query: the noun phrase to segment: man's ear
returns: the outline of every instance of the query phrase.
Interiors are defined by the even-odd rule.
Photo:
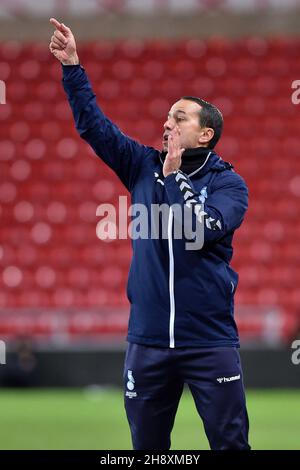
[[[206,128],[206,127],[201,130],[201,131],[198,142],[202,145],[206,144],[207,145],[212,139],[214,135],[214,130],[211,128]]]

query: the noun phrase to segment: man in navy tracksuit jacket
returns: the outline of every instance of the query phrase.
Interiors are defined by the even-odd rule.
[[[245,401],[242,372],[238,350],[239,342],[234,316],[234,294],[237,288],[238,276],[229,264],[232,257],[232,240],[234,232],[242,223],[248,205],[248,192],[244,180],[233,170],[232,165],[223,161],[213,149],[221,134],[223,121],[218,109],[202,100],[192,97],[184,97],[172,106],[164,127],[163,153],[140,144],[122,133],[100,110],[84,69],[79,63],[74,36],[69,28],[53,19],[56,30],[51,38],[50,51],[63,63],[63,83],[80,136],[90,144],[98,156],[115,172],[131,194],[132,202],[142,204],[151,212],[152,204],[167,204],[169,208],[167,222],[167,237],[137,238],[133,240],[133,256],[129,276],[127,293],[131,305],[124,372],[125,404],[134,449],[166,450],[171,446],[170,436],[184,384],[188,384],[205,427],[205,431],[212,449],[248,449],[248,419]],[[187,237],[175,238],[174,231],[177,220],[175,206],[191,211],[193,224],[202,227],[203,245],[196,249],[187,249]]]

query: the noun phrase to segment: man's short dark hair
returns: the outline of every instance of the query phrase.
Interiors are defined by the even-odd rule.
[[[201,106],[201,109],[199,113],[200,119],[200,127],[208,127],[214,129],[214,135],[208,144],[208,148],[212,149],[215,147],[221,136],[223,128],[223,117],[221,111],[217,107],[206,101],[200,98],[192,96],[185,96],[180,99],[188,100],[195,102]]]

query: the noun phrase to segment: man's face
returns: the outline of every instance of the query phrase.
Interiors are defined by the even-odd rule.
[[[203,134],[203,130],[200,125],[199,113],[201,109],[201,106],[195,102],[181,99],[172,106],[169,112],[167,120],[164,125],[163,144],[163,151],[168,151],[168,136],[173,129],[178,126],[180,130],[180,147],[186,149],[199,147],[206,145],[201,142],[201,137]]]

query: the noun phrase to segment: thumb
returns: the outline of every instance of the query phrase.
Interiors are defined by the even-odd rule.
[[[69,34],[71,30],[63,23],[61,23],[61,31],[67,35]]]

